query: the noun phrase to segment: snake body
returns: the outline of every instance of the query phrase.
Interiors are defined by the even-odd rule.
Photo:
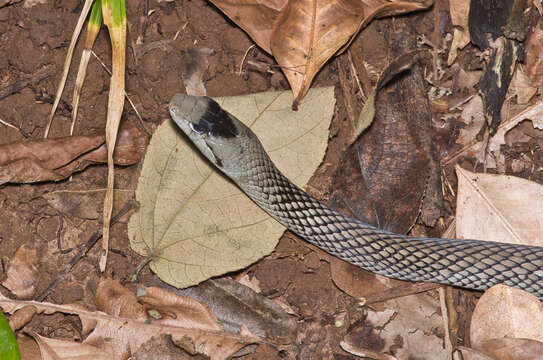
[[[171,101],[169,107],[172,118],[203,154],[232,180],[258,205],[275,219],[297,235],[327,252],[361,268],[396,279],[412,281],[435,282],[477,290],[484,290],[496,284],[503,283],[528,291],[543,299],[543,247],[529,246],[476,240],[427,238],[411,237],[384,231],[334,210],[323,204],[289,181],[275,166],[254,133],[210,98],[176,94]]]

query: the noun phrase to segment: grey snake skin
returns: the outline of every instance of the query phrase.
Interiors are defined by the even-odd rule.
[[[361,268],[396,279],[415,281],[434,282],[477,290],[484,290],[496,284],[503,283],[528,291],[543,299],[543,247],[530,246],[462,239],[421,238],[396,234],[381,230],[356,219],[348,217],[324,205],[288,180],[273,164],[257,137],[242,123],[224,110],[210,98],[176,94],[170,103],[170,113],[172,118],[205,156],[229,177],[257,204],[271,216],[294,233],[327,252]]]

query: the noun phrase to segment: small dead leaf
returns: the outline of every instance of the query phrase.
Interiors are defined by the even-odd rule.
[[[449,3],[451,22],[454,27],[453,41],[450,47],[447,63],[450,67],[454,63],[459,49],[463,49],[470,41],[468,21],[470,5],[470,0],[450,0]]]
[[[524,179],[512,176],[476,173],[470,172],[457,166],[458,187],[456,231],[458,237],[470,239],[485,239],[493,241],[538,246],[543,246],[543,220],[541,216],[543,212],[543,185]]]
[[[200,48],[198,49],[190,49],[185,51],[181,51],[182,73],[183,80],[186,91],[187,94],[197,96],[206,96],[206,90],[203,81],[203,76],[209,65],[208,57],[214,53],[213,49],[205,48]]]
[[[123,317],[141,320],[145,320],[146,316],[142,305],[138,301],[137,297],[128,289],[120,284],[119,280],[117,280],[102,278],[99,283],[96,291],[95,300],[98,309],[116,317]]]
[[[531,30],[527,37],[525,45],[526,49],[525,51],[526,55],[525,63],[526,65],[526,72],[533,86],[540,87],[543,83],[543,59],[542,55],[543,49],[543,17],[539,16],[538,23],[529,30]]]
[[[166,121],[155,131],[146,156],[136,192],[136,198],[141,204],[139,211],[131,217],[128,228],[132,248],[143,256],[152,257],[151,268],[162,280],[177,287],[191,286],[212,277],[243,268],[271,252],[285,228],[269,217],[233,184],[216,171],[189,143],[171,121]],[[334,104],[333,87],[313,89],[308,95],[306,102],[297,113],[290,109],[292,97],[289,92],[272,92],[218,99],[221,106],[252,128],[280,169],[295,183],[303,187],[320,163],[327,145],[329,123],[333,114]]]
[[[211,309],[225,329],[234,332],[238,332],[245,326],[254,334],[263,338],[269,339],[275,343],[287,344],[293,342],[296,336],[296,323],[295,318],[289,315],[278,301],[269,299],[253,291],[247,287],[227,278],[222,279],[209,280],[197,286],[177,291],[181,295],[187,296],[207,305]]]
[[[488,151],[485,161],[487,168],[496,168],[502,172],[503,172],[505,160],[504,156],[501,152],[501,145],[505,144],[505,135],[514,127],[524,120],[531,120],[534,128],[543,130],[543,102],[539,102],[523,110],[522,112],[502,123],[493,137],[489,140],[487,149]]]
[[[165,324],[177,324],[182,320],[184,326],[191,328],[195,328],[219,331],[223,328],[218,324],[217,319],[207,306],[197,301],[187,297],[178,295],[174,293],[158,287],[147,287],[138,290],[138,299],[145,304],[148,312],[150,308],[157,309],[163,314],[162,321]]]
[[[525,291],[503,285],[495,285],[486,291],[479,300],[473,313],[470,328],[470,337],[472,345],[475,349],[484,349],[484,343],[491,339],[501,338],[505,337],[510,338],[524,338],[539,341],[543,341],[543,306],[537,297]]]
[[[56,181],[64,179],[76,172],[81,171],[91,164],[100,163],[105,163],[107,159],[105,147],[105,134],[84,136],[72,136],[53,139],[44,139],[11,143],[0,146],[0,184],[7,183],[28,183],[44,181]],[[125,123],[120,132],[117,146],[115,150],[115,163],[119,165],[129,165],[139,162],[145,150],[147,139],[137,128],[129,123]]]
[[[7,280],[2,284],[20,299],[29,299],[33,297],[36,291],[36,284],[39,278],[38,263],[39,263],[38,252],[36,249],[31,249],[26,245],[22,245],[16,252],[9,265],[7,272]]]
[[[448,353],[443,347],[443,339],[436,335],[442,328],[443,324],[439,309],[439,301],[426,294],[416,294],[397,299],[390,300],[384,303],[384,310],[380,311],[369,308],[366,321],[356,326],[351,326],[343,341],[351,349],[363,349],[373,345],[372,350],[376,350],[380,353],[393,353],[397,359],[410,359],[415,352],[419,358],[437,360],[448,359]]]
[[[509,90],[513,96],[516,95],[518,104],[527,104],[532,98],[536,93],[538,88],[531,85],[530,79],[525,72],[523,67],[519,66],[516,70],[513,76],[510,86]]]

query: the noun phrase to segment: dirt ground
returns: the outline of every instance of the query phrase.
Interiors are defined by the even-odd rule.
[[[128,37],[126,90],[142,117],[145,128],[151,132],[168,117],[167,105],[174,93],[183,92],[181,50],[206,47],[214,50],[204,81],[208,96],[224,96],[288,89],[288,83],[276,68],[274,74],[252,70],[241,76],[237,73],[246,51],[253,43],[245,33],[211,4],[204,0],[149,1],[149,9],[153,9],[143,34],[140,18],[145,1],[127,1]],[[366,315],[358,300],[341,291],[332,281],[329,263],[318,252],[290,233],[286,233],[273,254],[247,269],[247,273],[259,280],[262,293],[268,297],[285,299],[298,315],[299,331],[296,341],[289,347],[260,346],[243,359],[321,358],[352,359],[356,357],[342,350],[338,344],[353,328],[363,323]],[[66,50],[83,3],[76,0],[47,0],[26,8],[27,1],[0,8],[0,88],[26,78],[32,78],[40,68],[49,66],[53,69],[50,76],[32,83],[0,101],[0,119],[17,127],[19,131],[0,124],[0,144],[42,138],[61,73]],[[7,184],[0,187],[0,232],[1,278],[5,277],[6,268],[17,249],[24,243],[39,250],[40,258],[37,294],[42,294],[70,261],[79,245],[86,242],[101,225],[100,220],[83,220],[60,213],[49,205],[42,195],[61,189],[82,190],[106,188],[107,166],[91,166],[68,180],[35,184]],[[337,103],[328,150],[323,164],[307,188],[317,198],[328,201],[330,185],[350,132],[345,101],[338,68],[340,59],[334,57],[320,72],[312,86],[335,86]],[[98,269],[99,244],[79,261],[69,274],[48,291],[43,301],[62,304],[79,302],[92,310],[96,288],[101,275]],[[109,77],[97,60],[91,59],[81,98],[76,134],[85,135],[100,131],[105,127]],[[142,258],[131,250],[127,234],[128,213],[112,226],[108,264],[105,276],[117,279],[132,290],[137,287],[131,280]],[[37,316],[26,328],[50,337],[77,338],[82,328],[77,318],[57,315]],[[62,101],[52,126],[50,137],[65,136],[69,133],[75,66],[72,66]],[[364,50],[374,34],[385,34],[395,27],[395,19],[375,20],[352,45]],[[116,188],[135,190],[141,165],[116,168]],[[432,34],[435,12],[431,10],[405,16],[415,23],[417,34]],[[103,28],[93,50],[106,65],[111,59],[107,30]],[[458,134],[458,129],[434,129],[443,157],[447,155],[445,150]],[[424,229],[430,234],[440,233],[449,223],[455,200],[447,196],[439,227]],[[392,58],[385,48],[366,55],[365,62],[377,69]],[[275,60],[256,47],[247,54],[250,60],[273,65]],[[367,346],[379,349],[379,339],[369,326],[363,336]],[[451,27],[445,4],[441,4],[443,33]],[[138,123],[135,112],[126,104],[123,121]],[[464,65],[474,60],[469,47],[458,60]],[[140,282],[150,282],[154,276],[146,266],[141,273]],[[467,294],[462,303],[468,316],[473,296]],[[541,183],[543,174],[539,171],[530,179]],[[79,41],[74,55],[77,60],[84,41]],[[85,204],[100,212],[101,202]],[[509,154],[512,159],[522,150],[512,148]],[[437,292],[431,289],[426,295],[437,299]],[[465,157],[462,162],[473,167],[473,160]],[[144,45],[136,45],[136,38],[142,35]],[[522,169],[518,175],[526,175],[528,170]],[[338,318],[346,323],[338,326]],[[456,345],[464,345],[462,338]]]

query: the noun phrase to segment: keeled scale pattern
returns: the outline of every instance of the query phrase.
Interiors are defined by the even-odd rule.
[[[247,149],[250,161],[243,163],[245,176],[235,182],[262,208],[290,230],[316,246],[346,261],[369,271],[402,280],[435,282],[479,290],[484,290],[495,284],[502,283],[528,291],[543,299],[543,247],[525,246],[475,240],[424,238],[409,237],[384,231],[342,214],[329,208],[307,194],[284,177],[271,161],[259,143]]]

